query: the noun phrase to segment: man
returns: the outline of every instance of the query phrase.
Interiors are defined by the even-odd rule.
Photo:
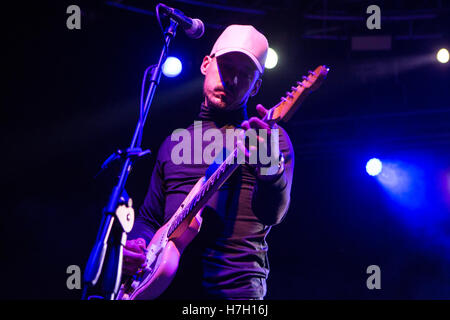
[[[269,170],[270,174],[262,174],[263,163],[242,164],[214,195],[203,209],[202,215],[203,221],[200,233],[190,245],[199,254],[190,256],[187,252],[181,258],[181,264],[176,277],[168,291],[175,287],[178,291],[171,297],[186,298],[248,299],[263,299],[266,294],[266,281],[269,271],[266,237],[272,226],[279,223],[283,218],[289,206],[294,160],[292,145],[285,131],[279,127],[279,147],[284,159],[274,170]],[[261,85],[268,48],[267,38],[251,26],[232,25],[227,27],[217,40],[210,54],[204,57],[200,69],[205,78],[203,87],[204,99],[197,122],[186,129],[192,134],[197,125],[201,130],[218,129],[225,135],[226,129],[234,128],[251,129],[264,129],[271,133],[269,125],[257,117],[248,118],[246,105],[249,98],[256,95]],[[189,163],[175,164],[171,158],[173,148],[176,143],[168,137],[163,143],[159,151],[146,198],[137,215],[135,224],[124,249],[124,274],[134,274],[145,261],[144,250],[158,228],[168,221],[197,181],[205,174],[208,164]],[[190,264],[196,257],[201,263],[201,268],[196,269],[191,264],[191,270],[198,270],[200,274],[199,280],[192,275],[183,274],[183,263]],[[248,158],[255,152],[254,147],[239,145]],[[258,104],[257,110],[262,118],[268,110]],[[194,286],[201,284],[202,292],[197,292]],[[182,277],[190,278],[180,287]]]

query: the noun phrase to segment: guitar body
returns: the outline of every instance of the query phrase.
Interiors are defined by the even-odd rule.
[[[175,276],[178,268],[180,258],[182,253],[187,246],[195,237],[199,233],[202,221],[201,215],[202,209],[197,213],[194,218],[182,225],[170,236],[168,236],[168,230],[174,219],[176,219],[182,210],[198,192],[206,179],[202,178],[196,184],[170,220],[157,231],[147,247],[147,267],[141,270],[134,276],[123,283],[117,296],[117,300],[149,300],[154,299],[161,295],[167,288]]]

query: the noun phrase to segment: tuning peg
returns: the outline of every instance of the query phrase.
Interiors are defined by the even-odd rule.
[[[303,76],[302,79],[307,81],[309,79],[305,76]]]
[[[297,87],[292,86],[291,89],[292,91],[296,92],[298,90]]]
[[[290,92],[286,92],[286,94],[288,97],[293,98],[293,94]]]
[[[315,72],[310,70],[309,72],[308,70],[308,73],[314,75],[312,76],[316,76],[316,73]]]
[[[301,87],[305,86],[301,83],[303,82],[297,81],[297,85],[299,86],[303,86]]]
[[[285,102],[286,101],[288,100],[284,97],[281,97],[281,101]]]

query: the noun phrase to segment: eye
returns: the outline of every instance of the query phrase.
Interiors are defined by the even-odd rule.
[[[245,79],[249,81],[251,81],[253,77],[253,74],[251,72],[239,71],[239,72],[238,76],[243,79]]]

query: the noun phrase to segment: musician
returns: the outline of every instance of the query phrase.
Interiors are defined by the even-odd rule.
[[[267,292],[266,281],[269,275],[268,248],[266,238],[272,226],[282,222],[289,206],[294,164],[294,155],[292,145],[286,132],[276,124],[271,128],[262,119],[267,111],[261,104],[255,107],[261,118],[247,116],[247,101],[257,93],[261,86],[268,46],[267,38],[252,26],[232,25],[225,29],[214,45],[210,54],[204,57],[200,69],[204,77],[203,91],[204,97],[197,120],[201,121],[201,131],[216,128],[225,134],[225,130],[231,128],[254,129],[279,129],[280,160],[275,168],[269,168],[269,174],[262,174],[263,163],[244,164],[240,166],[204,207],[202,214],[203,220],[200,233],[185,251],[199,252],[197,259],[201,266],[198,270],[202,279],[194,279],[201,291],[191,286],[194,276],[183,274],[183,270],[178,270],[176,278],[167,291],[177,287],[176,294],[171,296],[178,298],[249,299],[263,299]],[[145,261],[144,250],[157,230],[169,220],[198,180],[204,175],[209,164],[175,164],[171,157],[173,148],[179,141],[172,141],[169,135],[160,147],[146,197],[137,214],[136,220],[125,247],[123,269],[124,274],[134,274]],[[189,277],[189,287],[179,286],[181,276]],[[183,254],[180,264],[190,264],[191,256]],[[248,146],[241,146],[247,156],[256,151]],[[194,129],[200,122],[196,122],[187,128],[193,138]],[[267,143],[270,135],[263,142]]]

